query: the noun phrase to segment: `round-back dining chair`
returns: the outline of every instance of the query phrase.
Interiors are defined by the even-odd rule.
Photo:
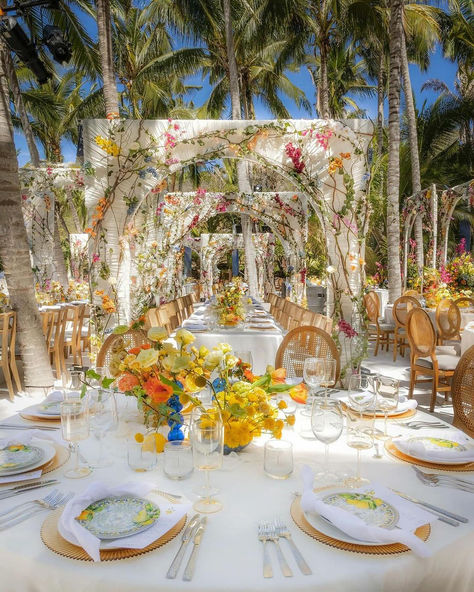
[[[465,351],[460,360],[453,375],[451,392],[454,411],[453,425],[462,430],[472,437],[474,437],[474,345]]]
[[[312,326],[302,326],[291,330],[287,334],[280,345],[276,355],[275,364],[276,369],[282,367],[286,369],[288,378],[303,377],[303,372],[304,360],[309,357],[318,357],[336,360],[336,376],[335,383],[337,383],[340,373],[340,354],[334,341],[328,333],[322,329]]]
[[[408,315],[413,308],[416,308],[421,306],[419,301],[413,297],[404,295],[395,300],[393,307],[392,314],[395,324],[394,338],[393,355],[393,361],[396,361],[398,348],[403,357],[406,345],[406,329],[405,327]]]
[[[455,300],[454,303],[455,304],[460,308],[468,307],[469,308],[473,308],[474,310],[474,298],[464,296]]]
[[[378,295],[375,291],[371,291],[364,295],[364,303],[368,319],[369,320],[368,331],[369,338],[374,336],[376,344],[374,351],[374,356],[377,356],[379,345],[386,346],[387,352],[390,344],[395,342],[390,338],[396,328],[392,325],[384,323],[380,323],[379,319],[380,313],[380,300]]]
[[[126,352],[131,349],[145,344],[150,343],[145,332],[141,330],[130,330],[122,334],[112,334],[107,337],[102,346],[98,354],[96,363],[97,367],[102,367],[107,369],[107,373],[113,376],[118,375],[118,367],[116,367],[116,355],[122,355],[122,352]]]
[[[457,305],[451,299],[443,299],[438,304],[436,310],[436,323],[438,335],[438,343],[441,344],[445,341],[454,340],[460,340],[461,313]]]

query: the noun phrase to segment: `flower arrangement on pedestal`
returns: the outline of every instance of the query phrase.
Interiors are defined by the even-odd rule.
[[[245,312],[243,302],[245,291],[240,278],[234,278],[232,282],[224,287],[225,288],[216,295],[216,307],[218,323],[223,326],[236,326],[244,320],[245,316]]]
[[[284,369],[273,370],[270,366],[264,375],[259,377],[253,375],[250,365],[244,363],[234,355],[229,344],[219,343],[211,351],[203,346],[198,349],[191,345],[196,338],[186,329],[177,330],[175,337],[176,345],[165,341],[168,337],[166,329],[154,327],[147,332],[150,343],[125,351],[115,351],[111,363],[120,373],[116,380],[118,388],[127,395],[135,397],[145,416],[145,421],[157,427],[169,424],[170,430],[169,439],[182,439],[183,416],[181,412],[184,405],[198,406],[202,404],[199,393],[205,389],[211,390],[213,404],[219,409],[224,421],[225,443],[229,450],[245,446],[264,432],[270,433],[276,438],[280,438],[285,423],[293,426],[295,418],[291,414],[284,419],[278,419],[278,411],[286,405],[283,401],[275,403],[272,398],[277,393],[288,391],[296,396],[301,396],[301,385],[293,387],[285,383],[286,373]]]

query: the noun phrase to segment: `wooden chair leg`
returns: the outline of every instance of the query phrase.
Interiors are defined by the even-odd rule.
[[[55,348],[54,355],[54,362],[56,371],[56,375],[57,379],[61,378],[62,372],[62,367],[60,355],[59,351]]]
[[[17,389],[17,391],[21,391],[22,389],[21,383],[16,363],[16,360],[14,355],[12,355],[10,363],[10,365],[13,377],[14,378]]]
[[[411,368],[410,371],[410,385],[409,389],[408,398],[413,398],[413,392],[416,381],[416,370],[413,368]]]
[[[433,412],[434,410],[435,405],[437,396],[438,380],[438,374],[434,372],[433,377],[433,383],[431,399],[430,406],[430,412]]]
[[[374,352],[374,357],[377,356],[378,352],[380,337],[379,333],[377,330],[376,344]]]
[[[3,360],[2,361],[1,367],[2,367],[5,378],[5,380],[9,394],[9,398],[13,402],[15,393],[14,392],[13,385],[11,377],[10,370],[8,363],[7,359]]]
[[[395,362],[397,357],[398,339],[398,338],[397,334],[394,334],[394,342],[393,357],[393,361]]]

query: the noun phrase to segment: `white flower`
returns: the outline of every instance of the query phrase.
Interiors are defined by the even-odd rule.
[[[332,274],[336,272],[336,267],[331,265],[327,267],[326,270],[328,274]]]
[[[140,144],[137,142],[132,142],[129,146],[129,151],[136,151],[140,149]]]

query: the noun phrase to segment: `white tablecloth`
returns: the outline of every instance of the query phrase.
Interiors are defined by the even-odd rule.
[[[417,480],[411,466],[384,455],[384,459],[373,459],[373,450],[362,451],[362,474],[384,484],[468,517],[471,521],[456,528],[437,521],[427,542],[434,555],[426,559],[417,558],[410,552],[392,556],[370,556],[337,550],[316,541],[305,534],[293,523],[290,514],[292,492],[301,491],[302,485],[298,472],[302,464],[323,461],[324,447],[320,442],[300,439],[296,427],[294,431],[285,432],[285,437],[293,441],[296,470],[287,481],[275,481],[263,473],[263,438],[253,443],[237,459],[225,458],[223,469],[212,474],[211,480],[220,490],[219,498],[225,506],[221,512],[209,516],[198,557],[195,575],[191,583],[181,581],[183,565],[176,580],[166,580],[165,575],[180,543],[178,538],[151,553],[130,560],[95,564],[66,559],[48,550],[40,540],[40,528],[46,513],[33,517],[9,530],[0,532],[1,588],[2,592],[202,592],[377,592],[423,591],[438,592],[471,592],[474,588],[474,564],[472,560],[474,512],[473,495],[450,489],[426,487]],[[126,465],[124,439],[109,436],[108,445],[115,463],[113,467],[97,470],[89,477],[79,480],[62,479],[63,468],[49,475],[61,479],[61,490],[81,492],[90,481],[100,479],[112,484],[131,480],[154,480],[159,488],[193,497],[192,489],[201,482],[202,476],[196,473],[189,479],[181,482],[167,480],[163,473],[162,462],[154,472],[142,474],[134,473]],[[305,576],[300,573],[285,541],[280,544],[295,575],[285,579],[280,573],[274,548],[269,548],[275,577],[265,580],[262,575],[262,546],[257,537],[257,522],[279,517],[288,524],[294,540],[312,569],[313,575]],[[331,445],[330,460],[339,468],[354,467],[356,451],[347,447],[344,433],[338,442]],[[2,511],[18,503],[39,497],[37,491],[18,498],[0,501]],[[93,439],[80,444],[83,454],[90,459],[95,446]],[[391,434],[406,432],[405,428],[389,423]],[[474,481],[474,473],[462,473],[462,477]],[[417,416],[428,420],[433,417],[419,412]],[[133,433],[135,426],[128,424],[120,430],[128,429]],[[44,497],[48,490],[42,489],[39,496]],[[13,432],[0,432],[2,436]]]
[[[465,353],[474,343],[474,322],[472,322],[467,326],[465,328],[461,335],[461,355]]]

